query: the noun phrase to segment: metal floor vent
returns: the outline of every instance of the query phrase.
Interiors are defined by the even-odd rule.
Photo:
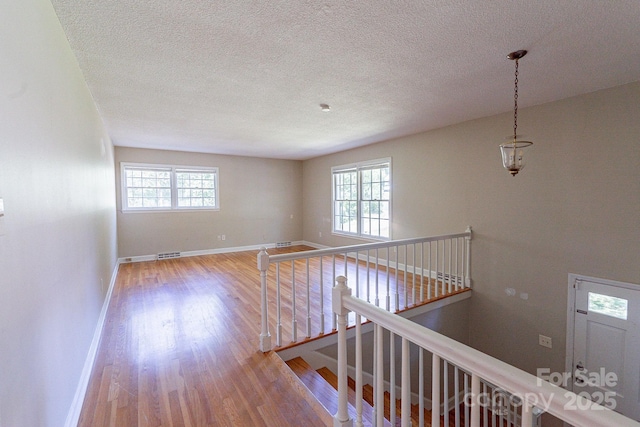
[[[292,246],[292,242],[291,241],[288,241],[284,242],[277,242],[276,244],[276,248],[280,248]]]
[[[158,260],[174,258],[178,258],[182,255],[181,254],[180,252],[167,252],[163,253],[159,253],[157,254],[157,258]]]

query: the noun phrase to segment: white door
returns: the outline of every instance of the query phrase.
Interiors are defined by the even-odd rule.
[[[640,420],[640,287],[627,284],[613,285],[579,278],[575,283],[575,296],[572,379],[574,392],[583,395],[632,419]]]

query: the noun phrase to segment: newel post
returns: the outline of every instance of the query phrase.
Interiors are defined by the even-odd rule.
[[[261,323],[260,346],[260,350],[263,352],[267,352],[271,350],[271,336],[269,332],[268,317],[267,283],[267,273],[269,266],[269,255],[266,251],[266,247],[261,247],[257,257],[257,266],[260,271],[261,289]]]
[[[465,269],[465,287],[469,289],[472,285],[471,272],[471,242],[473,235],[471,226],[468,226],[465,231],[470,234],[465,237],[466,243],[466,254],[465,258],[466,262]]]
[[[344,308],[342,300],[344,296],[351,296],[351,291],[346,284],[347,279],[343,276],[338,276],[336,279],[337,284],[332,290],[332,308],[337,317],[338,341],[338,370],[337,374],[338,380],[338,393],[339,395],[338,410],[334,417],[334,427],[353,427],[353,420],[349,417],[348,408],[348,388],[347,365],[347,337],[346,337],[348,309]]]

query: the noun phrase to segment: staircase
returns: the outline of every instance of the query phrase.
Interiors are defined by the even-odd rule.
[[[336,375],[326,367],[315,370],[301,357],[297,357],[286,362],[289,367],[300,379],[303,383],[329,412],[334,415],[337,411],[338,393],[337,391],[338,381]],[[373,387],[368,384],[363,387],[363,421],[364,425],[375,425],[375,419],[373,406],[374,394]],[[400,426],[400,399],[395,400],[397,417],[394,423],[389,422],[390,414],[390,396],[389,392],[385,391],[385,405],[384,409],[385,417],[385,426]],[[356,416],[355,408],[355,381],[349,377],[349,413],[354,420]],[[419,425],[419,410],[418,405],[411,405],[411,421],[412,425]],[[431,412],[425,409],[425,425],[430,427]]]

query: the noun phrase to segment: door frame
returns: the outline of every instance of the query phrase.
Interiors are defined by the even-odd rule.
[[[568,291],[567,314],[566,344],[565,357],[565,372],[572,374],[574,365],[573,357],[574,347],[575,312],[576,312],[575,303],[575,289],[577,284],[583,281],[587,281],[609,286],[633,290],[640,291],[640,285],[606,279],[592,277],[570,273],[568,277]],[[573,380],[567,384],[567,390],[573,391]]]

